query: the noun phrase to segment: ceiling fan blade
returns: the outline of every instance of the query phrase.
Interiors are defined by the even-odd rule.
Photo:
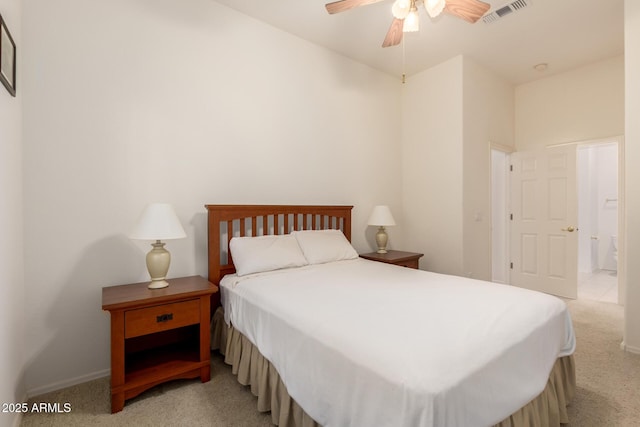
[[[342,0],[336,1],[326,4],[325,6],[329,14],[333,14],[341,12],[352,9],[356,7],[362,6],[375,3],[382,1],[383,0]]]
[[[400,19],[394,18],[390,27],[383,42],[382,47],[388,47],[398,45],[402,41],[403,33],[403,26],[404,20]]]
[[[445,11],[470,23],[474,23],[484,15],[489,9],[491,5],[479,0],[446,0]]]

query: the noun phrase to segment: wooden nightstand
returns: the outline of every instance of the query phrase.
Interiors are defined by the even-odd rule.
[[[407,252],[392,250],[388,250],[388,252],[382,254],[375,252],[363,254],[359,254],[362,258],[374,261],[382,262],[411,268],[418,269],[419,267],[419,259],[424,255],[420,253]]]
[[[210,381],[210,296],[217,292],[219,288],[200,276],[169,279],[169,287],[152,290],[147,288],[148,282],[102,288],[102,309],[111,312],[111,388],[112,414],[122,410],[125,401],[158,384],[175,379],[200,377],[202,382]]]

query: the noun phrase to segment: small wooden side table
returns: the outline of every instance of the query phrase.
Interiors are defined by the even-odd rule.
[[[360,254],[360,257],[370,260],[417,269],[419,268],[419,259],[424,255],[420,253],[407,252],[392,250],[388,250],[387,253],[379,253],[375,252],[363,254]]]
[[[202,382],[210,381],[210,296],[218,291],[218,287],[198,275],[168,280],[169,286],[162,289],[147,289],[148,282],[102,288],[102,309],[111,312],[111,393],[112,413],[122,411],[125,401],[158,384],[175,379],[200,377]]]

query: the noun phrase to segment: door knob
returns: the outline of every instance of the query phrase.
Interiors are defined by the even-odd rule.
[[[576,229],[572,226],[569,226],[569,227],[561,229],[563,231],[573,232]]]

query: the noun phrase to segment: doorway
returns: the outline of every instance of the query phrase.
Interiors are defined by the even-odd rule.
[[[578,194],[578,298],[618,304],[618,228],[619,206],[618,202],[619,148],[617,141],[579,145],[577,154]]]
[[[553,147],[574,146],[576,151],[575,159],[577,184],[574,193],[583,192],[583,196],[576,195],[577,214],[576,223],[577,227],[575,252],[577,260],[575,270],[577,278],[574,286],[580,288],[578,297],[613,302],[624,306],[625,284],[622,250],[624,246],[624,138],[619,136],[606,139],[563,144]],[[521,286],[523,284],[516,283],[511,269],[514,250],[519,246],[512,243],[510,238],[512,223],[510,216],[512,211],[511,186],[512,175],[509,170],[516,154],[506,150],[496,149],[492,146],[491,152],[492,236],[492,281]],[[595,221],[598,217],[607,219],[606,225],[601,226]],[[603,184],[595,184],[602,178]],[[594,193],[596,185],[600,190]],[[618,221],[612,221],[610,217],[614,217]]]

